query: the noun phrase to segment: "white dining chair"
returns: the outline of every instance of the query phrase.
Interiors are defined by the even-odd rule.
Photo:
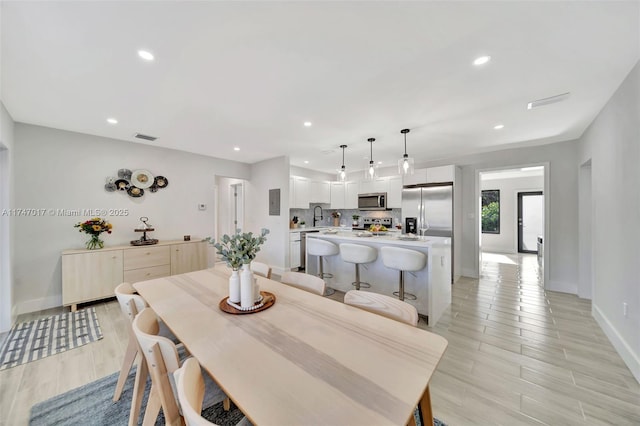
[[[272,269],[268,264],[256,261],[252,261],[250,265],[251,265],[251,270],[256,274],[264,277],[268,279],[271,279]]]
[[[325,283],[323,279],[313,275],[297,272],[287,271],[282,274],[281,281],[283,283],[321,296],[325,294]]]
[[[183,416],[187,426],[214,426],[216,425],[201,416],[202,407],[205,391],[205,385],[201,371],[200,363],[193,357],[187,359],[179,369],[174,372],[174,376],[177,390],[177,394]],[[235,426],[250,426],[251,424],[245,416]]]
[[[174,391],[173,374],[180,366],[178,351],[174,343],[167,338],[158,335],[159,326],[157,317],[152,308],[147,307],[138,314],[132,323],[132,327],[144,356],[151,375],[152,384],[143,420],[143,425],[154,424],[161,408],[167,424],[182,424],[181,416],[178,408],[177,397]],[[228,405],[228,399],[224,393],[210,378],[207,385],[205,408],[219,402],[225,402],[225,409]]]
[[[418,313],[416,308],[408,303],[386,295],[376,293],[354,290],[350,290],[345,294],[344,303],[401,322],[417,327],[418,319]]]

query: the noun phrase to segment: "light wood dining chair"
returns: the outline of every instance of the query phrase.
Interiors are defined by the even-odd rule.
[[[154,425],[161,408],[165,417],[166,425],[182,425],[182,418],[178,408],[177,397],[173,389],[173,373],[180,367],[178,352],[175,345],[170,339],[158,335],[159,326],[157,317],[154,310],[148,306],[138,314],[132,323],[132,327],[144,356],[151,375],[152,383],[148,401],[143,420],[143,426]],[[227,406],[227,396],[211,379],[207,387],[205,408],[223,400]]]
[[[316,276],[308,274],[288,271],[282,274],[281,281],[282,283],[323,296],[325,292],[325,284],[324,280]]]
[[[202,407],[205,390],[205,384],[202,376],[200,364],[195,358],[192,357],[187,359],[179,369],[174,372],[174,376],[176,385],[178,400],[187,426],[211,426],[215,424],[210,422],[201,416]],[[251,424],[245,416],[235,426],[251,426]]]
[[[349,290],[344,297],[344,303],[374,313],[417,327],[418,319],[418,314],[416,308],[408,303],[404,302],[392,297],[381,294],[355,290]]]
[[[268,279],[271,279],[272,268],[267,264],[262,262],[252,261],[250,265],[251,265],[251,270],[256,274],[264,277]]]
[[[116,386],[113,398],[114,403],[120,399],[127,378],[136,358],[138,358],[129,418],[129,426],[137,425],[146,382],[148,374],[146,362],[143,356],[136,357],[140,351],[138,343],[132,328],[132,323],[136,315],[147,306],[146,302],[140,295],[136,294],[135,290],[128,282],[123,282],[115,288],[115,293],[121,309],[124,315],[127,319],[129,334],[129,340]]]

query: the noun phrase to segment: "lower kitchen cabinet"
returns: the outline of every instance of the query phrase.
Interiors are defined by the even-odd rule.
[[[64,306],[71,306],[72,312],[76,310],[77,304],[106,298],[113,297],[115,287],[124,281],[131,283],[204,269],[207,267],[207,243],[203,241],[168,241],[149,246],[118,246],[95,250],[67,250],[62,253],[62,297]]]

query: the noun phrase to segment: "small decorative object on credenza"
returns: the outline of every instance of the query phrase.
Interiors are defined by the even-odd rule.
[[[98,217],[82,222],[77,223],[74,227],[79,228],[79,232],[84,232],[90,235],[91,239],[86,244],[86,248],[90,250],[96,249],[100,249],[104,247],[104,241],[99,238],[101,233],[106,232],[111,235],[112,229],[112,225],[105,220]]]
[[[142,232],[143,234],[141,238],[137,240],[131,240],[131,245],[137,246],[150,245],[157,244],[159,240],[150,238],[148,238],[146,233],[150,232],[155,230],[152,225],[147,223],[149,219],[146,217],[140,217],[140,224],[135,228],[134,232]]]
[[[266,240],[269,229],[262,229],[260,235],[255,235],[251,232],[242,234],[239,229],[231,236],[225,234],[219,243],[212,243],[222,260],[232,269],[232,274],[229,280],[229,296],[220,303],[220,307],[223,311],[231,313],[243,313],[256,312],[272,305],[276,298],[270,293],[260,292],[250,268],[250,263],[254,260],[262,245]],[[242,273],[238,272],[242,266]]]

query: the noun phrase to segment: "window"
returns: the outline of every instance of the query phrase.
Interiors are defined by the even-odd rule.
[[[482,210],[481,214],[482,220],[482,233],[500,234],[500,190],[481,190],[481,206]]]

